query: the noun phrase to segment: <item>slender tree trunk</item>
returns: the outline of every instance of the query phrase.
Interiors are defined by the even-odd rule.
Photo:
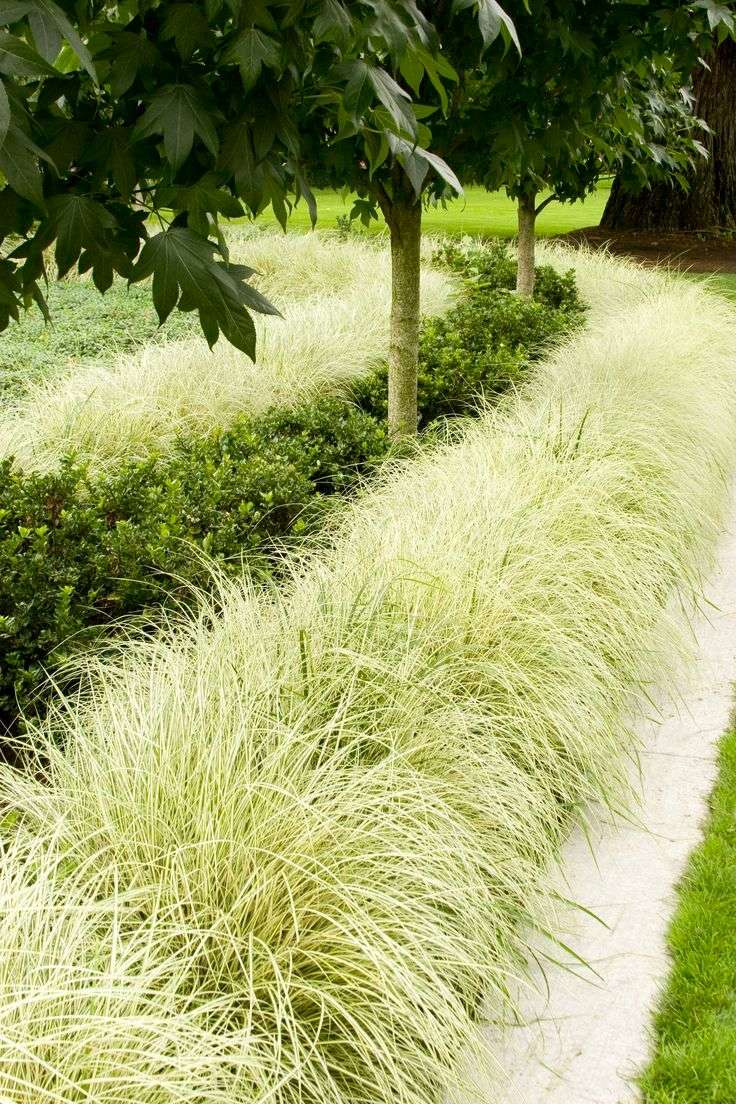
[[[417,388],[420,306],[421,203],[414,195],[399,195],[384,205],[384,214],[390,230],[392,271],[392,296],[391,307],[388,393],[388,412],[389,432],[393,438],[416,435],[418,422]]]
[[[699,67],[692,77],[696,102],[695,113],[707,122],[714,134],[702,136],[709,151],[709,159],[700,159],[691,177],[689,190],[665,183],[659,183],[636,194],[626,191],[617,177],[614,184],[600,224],[603,228],[614,230],[655,230],[665,231],[736,228],[736,43],[728,38],[708,57],[709,68]]]
[[[535,244],[536,194],[532,192],[527,192],[518,199],[518,232],[517,243],[518,261],[516,289],[519,295],[529,298],[533,295],[535,280]]]

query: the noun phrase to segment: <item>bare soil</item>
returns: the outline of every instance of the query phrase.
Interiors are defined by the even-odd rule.
[[[586,244],[594,248],[608,248],[612,253],[627,255],[652,265],[668,265],[698,273],[736,273],[736,236],[710,231],[677,232],[621,231],[604,230],[598,227],[588,227],[560,235],[558,239],[574,244]]]

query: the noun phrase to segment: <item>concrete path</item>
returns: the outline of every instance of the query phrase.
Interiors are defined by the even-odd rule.
[[[729,722],[732,706],[732,684],[736,676],[736,512],[730,533],[723,539],[718,569],[706,595],[716,607],[697,621],[698,657],[695,665],[682,680],[679,705],[643,729],[641,828],[595,823],[591,846],[580,831],[573,835],[564,851],[559,886],[566,898],[580,903],[600,917],[607,927],[575,910],[565,910],[561,917],[567,943],[601,976],[597,977],[570,958],[568,970],[547,964],[544,979],[537,969],[530,989],[520,999],[525,1026],[509,1028],[500,1039],[497,1028],[487,1030],[489,1048],[500,1056],[509,1078],[481,1086],[483,1099],[492,1104],[635,1104],[639,1097],[632,1079],[647,1061],[652,1010],[668,970],[664,939],[675,900],[673,891],[694,845],[699,841],[708,797],[714,783],[716,743]]]

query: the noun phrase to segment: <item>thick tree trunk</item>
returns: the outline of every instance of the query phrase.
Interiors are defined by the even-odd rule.
[[[523,195],[518,201],[518,232],[517,243],[518,261],[516,290],[519,295],[529,298],[533,295],[535,280],[535,242],[536,198],[535,193],[531,192]]]
[[[613,230],[658,230],[665,231],[736,228],[736,43],[727,38],[708,58],[709,69],[701,67],[695,72],[693,80],[697,114],[707,122],[714,134],[703,138],[709,150],[709,158],[700,160],[692,175],[688,192],[678,186],[660,183],[637,194],[626,191],[616,178],[601,223],[602,227]]]
[[[389,432],[393,438],[416,435],[418,423],[417,390],[420,302],[421,203],[412,196],[397,196],[384,210],[390,230],[392,273],[388,394],[388,412]]]

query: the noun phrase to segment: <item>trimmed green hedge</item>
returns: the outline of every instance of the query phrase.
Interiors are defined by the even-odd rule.
[[[112,474],[95,473],[72,458],[52,474],[23,473],[6,461],[0,467],[0,725],[11,729],[19,712],[44,708],[37,690],[49,668],[90,645],[93,638],[119,616],[147,615],[170,602],[191,600],[193,586],[207,586],[212,579],[205,557],[194,554],[192,545],[215,558],[227,573],[241,572],[244,556],[251,571],[269,573],[285,545],[318,525],[329,498],[348,494],[390,451],[385,425],[386,370],[381,368],[355,387],[354,404],[333,397],[290,411],[277,409],[258,417],[242,416],[227,430],[203,439],[182,441],[174,455],[126,463]],[[420,419],[423,426],[440,417],[467,413],[483,394],[493,396],[521,378],[530,360],[548,340],[569,329],[582,314],[572,277],[559,277],[550,269],[540,269],[537,300],[528,302],[506,293],[515,280],[515,267],[504,248],[483,248],[466,253],[446,246],[440,259],[467,278],[467,290],[459,303],[443,318],[424,321],[421,337]]]

